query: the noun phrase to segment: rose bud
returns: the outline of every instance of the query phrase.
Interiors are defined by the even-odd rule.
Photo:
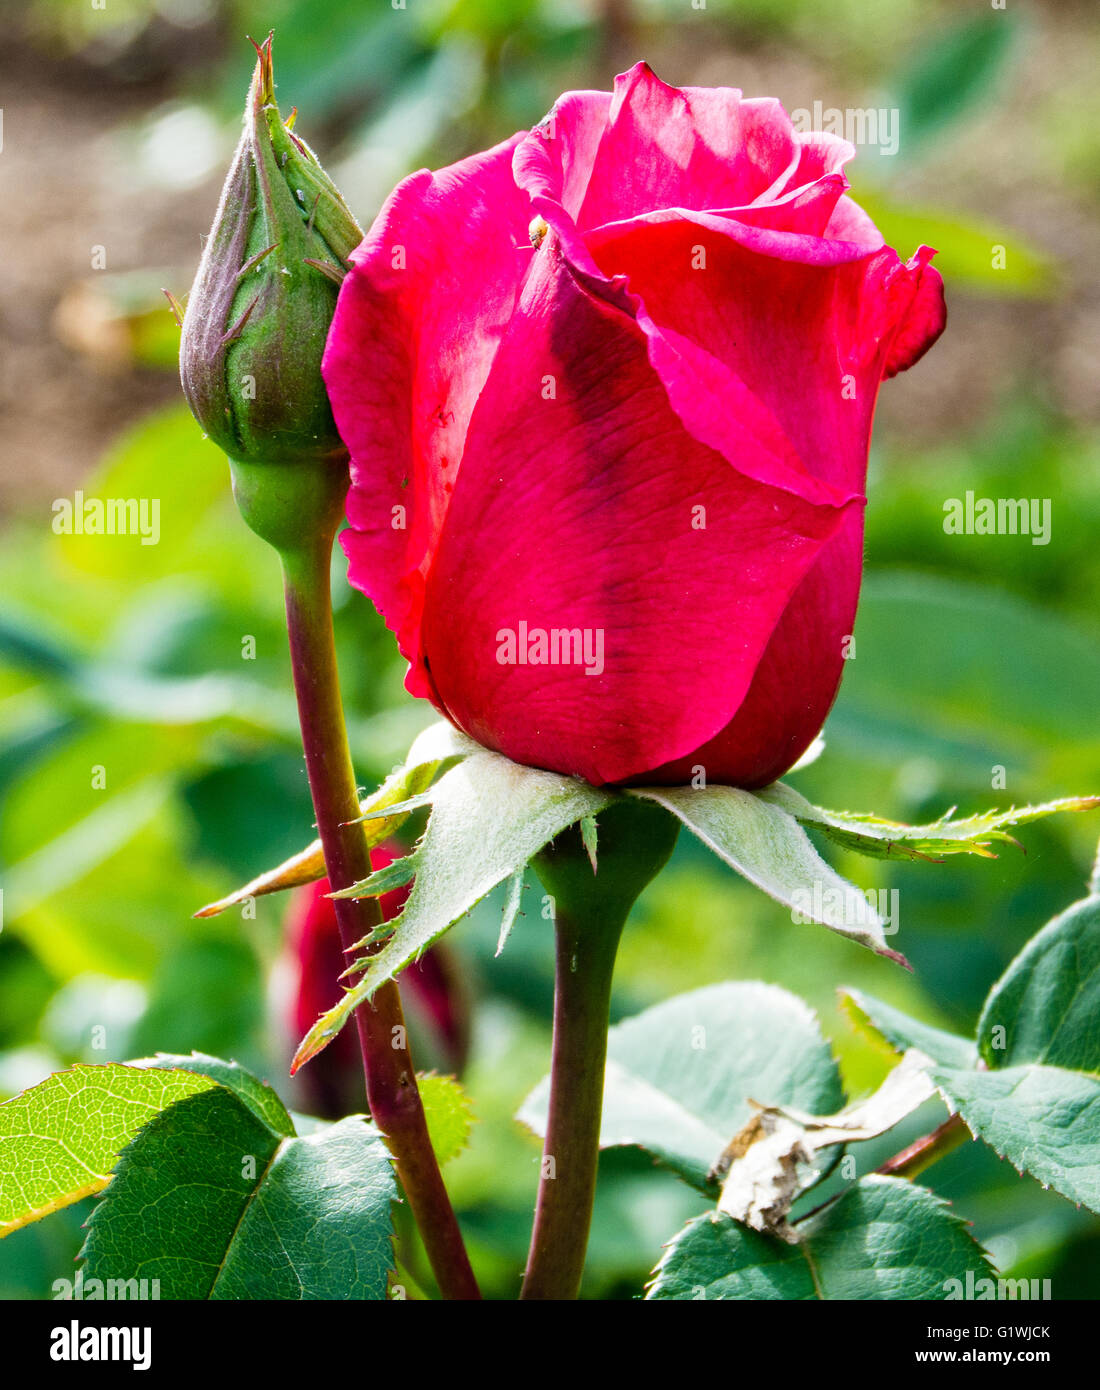
[[[295,1046],[324,1012],[337,1002],[347,981],[339,980],[350,960],[343,951],[327,878],[296,891],[287,923],[287,956],[281,974],[280,992],[288,995],[287,1021]],[[466,992],[446,943],[439,943],[401,973],[401,985],[416,1056],[451,1073],[460,1074],[465,1065],[469,1046],[469,1022]],[[363,1108],[363,1070],[355,1029],[346,1028],[298,1074],[313,1112],[325,1118],[336,1118]],[[382,895],[379,900],[383,920],[389,921],[400,913],[410,888],[406,886]],[[382,845],[371,854],[375,869],[385,868],[399,852],[395,846]]]
[[[270,35],[257,49],[258,59],[245,112],[244,127],[187,304],[181,343],[180,365],[183,390],[201,428],[237,463],[290,463],[343,458],[347,455],[335,428],[320,372],[321,356],[340,281],[362,233],[340,195],[309,148],[281,118],[275,99]]]
[[[540,126],[435,174],[422,169],[397,187],[351,260],[322,363],[338,426],[353,456],[345,543],[351,581],[380,607],[411,667],[406,682],[475,739],[515,760],[602,783],[712,781],[752,787],[772,781],[793,764],[819,731],[838,687],[861,582],[864,492],[872,415],[880,381],[913,364],[944,329],[943,287],[925,246],[904,263],[845,191],[850,144],[830,134],[797,133],[779,103],[726,89],[670,88],[640,63],[607,92],[567,92]]]

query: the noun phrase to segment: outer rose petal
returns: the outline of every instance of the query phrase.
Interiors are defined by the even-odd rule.
[[[514,759],[602,782],[621,781],[688,752],[720,731],[737,709],[790,595],[856,501],[838,507],[756,480],[766,467],[749,456],[759,446],[748,431],[741,434],[744,472],[685,432],[647,358],[644,333],[630,316],[580,285],[553,237],[546,237],[471,421],[463,466],[428,580],[423,629],[425,653],[439,697],[451,718],[475,738]],[[588,675],[584,664],[501,664],[502,633],[518,634],[521,621],[531,630],[578,630],[605,634],[602,673]]]
[[[750,204],[790,167],[795,155],[795,136],[788,116],[774,99],[744,99],[739,90],[730,88],[673,88],[660,81],[645,62],[638,65],[616,78],[607,127],[596,155],[585,198],[575,221],[582,230],[658,208],[683,207],[700,210]],[[560,135],[568,141],[572,132],[567,127]]]
[[[837,489],[862,492],[875,398],[896,338],[902,330],[923,351],[942,328],[942,319],[927,311],[940,276],[918,256],[915,267],[903,267],[889,248],[867,255],[849,243],[817,240],[821,260],[787,258],[774,233],[766,257],[760,254],[762,234],[713,216],[671,215],[604,227],[586,237],[589,253],[605,277],[622,276],[653,322],[651,355],[661,352],[660,339],[681,340],[716,360],[769,410],[810,474]],[[721,418],[721,399],[705,403],[689,391],[672,400],[685,419],[691,411]],[[919,282],[927,276],[930,282],[918,296]]]
[[[532,194],[549,195],[560,204],[570,219],[576,219],[584,200],[602,138],[607,128],[612,98],[608,92],[572,91],[560,97],[547,117],[517,145],[513,165],[517,184]]]
[[[896,327],[885,363],[885,377],[891,377],[915,364],[942,333],[946,324],[946,310],[942,278],[929,263],[934,252],[923,245],[908,262],[890,268],[884,289],[887,299],[891,301],[888,312],[895,322]]]
[[[700,765],[709,781],[751,788],[768,784],[781,776],[798,758],[821,729],[839,687],[844,665],[843,641],[853,630],[862,571],[863,514],[850,508],[838,534],[827,543],[811,569],[796,588],[770,640],[742,704],[730,722],[717,735],[690,754],[632,779],[639,784],[683,784],[689,782]]]
[[[390,197],[360,247],[342,287],[322,366],[339,431],[351,452],[352,487],[348,500],[349,529],[340,538],[349,559],[349,580],[374,600],[412,665],[406,683],[414,695],[432,694],[419,661],[423,587],[462,457],[467,424],[532,259],[527,230],[531,214],[528,199],[516,187],[510,171],[516,138],[434,174],[424,170],[405,180]]]

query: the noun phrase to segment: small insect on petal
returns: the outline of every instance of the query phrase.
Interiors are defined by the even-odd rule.
[[[540,247],[549,229],[548,225],[541,215],[537,215],[528,226],[529,238],[532,246],[536,251]]]

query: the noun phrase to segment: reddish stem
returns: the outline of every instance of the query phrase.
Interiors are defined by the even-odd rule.
[[[333,535],[331,531],[282,554],[291,658],[307,772],[328,876],[333,889],[345,888],[369,876],[372,862],[361,825],[348,824],[359,815],[358,794],[348,747],[339,687],[331,617],[330,564]],[[469,1301],[480,1297],[458,1224],[432,1147],[410,1053],[398,986],[388,981],[354,1015],[363,1057],[369,1111],[394,1155],[396,1170],[421,1234],[432,1269],[444,1298]],[[334,900],[343,950],[350,951],[382,919],[375,898]]]
[[[932,1132],[921,1137],[880,1166],[876,1171],[881,1174],[912,1179],[969,1140],[971,1136],[960,1114],[955,1113]]]

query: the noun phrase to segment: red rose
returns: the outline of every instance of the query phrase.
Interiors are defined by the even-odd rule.
[[[778,102],[725,89],[669,88],[640,63],[606,92],[568,92],[540,127],[437,173],[419,171],[397,187],[353,258],[329,337],[323,366],[339,429],[353,456],[345,545],[351,581],[377,603],[411,664],[407,688],[430,699],[469,735],[515,760],[602,782],[685,782],[699,763],[710,781],[758,786],[784,773],[818,732],[838,687],[861,577],[863,493],[872,416],[879,381],[914,363],[944,328],[942,284],[925,247],[904,264],[844,191],[849,144],[828,134],[797,134]]]

